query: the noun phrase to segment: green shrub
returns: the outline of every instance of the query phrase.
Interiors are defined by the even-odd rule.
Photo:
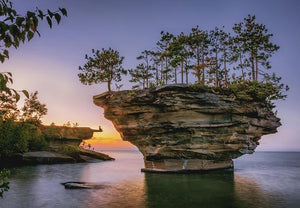
[[[137,93],[134,91],[130,91],[128,95],[133,98],[137,96]]]
[[[17,153],[23,153],[29,151],[33,151],[42,150],[46,149],[48,145],[43,136],[39,128],[32,124],[24,122],[15,122],[11,120],[7,120],[5,121],[0,121],[0,157],[10,157]]]
[[[190,85],[192,89],[198,92],[210,92],[211,91],[211,87],[201,84],[197,84],[199,83],[191,85]]]
[[[289,89],[283,89],[284,85],[271,82],[264,82],[252,81],[246,80],[248,81],[236,81],[229,84],[228,88],[220,88],[222,87],[217,88],[213,86],[207,86],[196,84],[191,85],[192,89],[198,92],[208,92],[216,94],[226,95],[229,96],[234,97],[239,100],[264,102],[273,106],[272,101],[274,100],[283,99],[287,98],[285,92]]]
[[[10,157],[17,153],[22,153],[28,151],[28,132],[22,128],[20,128],[20,124],[16,123],[11,120],[6,120],[8,121],[0,121],[0,130],[1,134],[0,135],[0,157]]]
[[[240,82],[232,83],[229,87],[229,91],[231,91],[238,99],[251,101],[251,100],[263,102],[264,101],[268,102],[272,100],[279,99],[282,95],[280,94],[280,90],[277,86],[270,82],[268,83],[259,82],[255,81],[242,81],[244,82]]]
[[[79,159],[80,158],[79,154],[80,156],[80,151],[79,147],[78,147],[74,145],[62,145],[58,148],[58,152],[69,156],[76,159]]]
[[[9,170],[4,170],[6,169],[0,171],[0,197],[3,198],[3,194],[6,190],[7,192],[9,188],[9,185],[8,178],[10,174]]]

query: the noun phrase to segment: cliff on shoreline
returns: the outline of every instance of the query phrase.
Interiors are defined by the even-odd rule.
[[[22,153],[16,153],[9,157],[0,158],[0,167],[10,167],[24,165],[51,164],[69,163],[84,162],[90,162],[94,160],[110,161],[115,159],[105,154],[95,151],[89,149],[85,149],[80,146],[83,140],[92,138],[94,132],[99,132],[103,130],[95,130],[88,127],[72,127],[48,125],[40,125],[38,129],[47,141],[47,147],[42,149],[38,149]]]
[[[144,156],[145,166],[145,171],[196,171],[229,168],[233,166],[232,159],[239,157],[244,154],[249,154],[253,153],[263,135],[271,134],[277,132],[277,128],[281,125],[279,117],[277,118],[267,104],[263,102],[253,101],[243,101],[231,95],[221,95],[216,93],[200,91],[190,86],[184,85],[168,85],[152,89],[140,90],[129,90],[114,92],[108,92],[94,96],[94,103],[98,106],[104,108],[104,116],[111,121],[124,140],[128,141],[137,146]]]

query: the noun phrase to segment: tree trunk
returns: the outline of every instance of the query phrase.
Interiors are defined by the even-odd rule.
[[[186,84],[188,84],[188,76],[189,74],[188,73],[187,60],[186,58],[185,70],[186,76]]]
[[[219,84],[219,82],[218,75],[219,77],[218,72],[218,54],[217,51],[215,55],[216,55],[215,59],[216,57],[215,71],[215,87],[218,88]]]
[[[166,66],[165,71],[165,84],[169,83],[168,82],[168,78],[167,73],[168,75],[168,69],[167,58],[166,56],[165,63],[165,68]]]
[[[160,70],[160,75],[161,77],[160,78],[162,86],[163,84],[163,80],[164,82],[163,75],[163,62],[161,62],[160,67],[161,67]]]
[[[224,68],[225,78],[224,76],[225,82],[225,86],[227,89],[228,85],[228,76],[227,69],[227,65],[226,60],[227,62],[226,58],[227,60],[226,52],[224,55]]]
[[[112,70],[113,72],[112,68],[109,69],[110,71],[108,82],[108,91],[111,92],[111,84],[113,77]]]
[[[156,63],[155,67],[156,65],[156,85],[158,85],[159,76],[158,72],[159,74],[158,69],[158,65]]]
[[[245,79],[243,67],[242,60],[242,56],[243,55],[239,54],[240,66],[241,66],[242,74],[242,79],[244,82]]]
[[[175,84],[177,84],[177,67],[175,67]]]
[[[181,61],[181,83],[183,84],[184,81],[182,80],[184,79],[183,76],[184,76],[183,73],[184,75],[183,68],[183,61]]]
[[[201,63],[202,67],[202,85],[205,85],[205,67],[204,58],[204,54],[201,61],[202,65]]]
[[[146,55],[146,77],[147,75],[146,81],[146,85],[148,89],[149,87],[149,80],[148,76],[149,72],[149,67],[148,58]]]
[[[108,91],[111,92],[111,80],[109,79],[107,83],[108,83]]]
[[[258,61],[256,56],[255,59],[255,69],[256,67],[255,72],[255,79],[257,82],[258,78]]]
[[[255,78],[255,74],[254,61],[254,56],[253,52],[251,52],[251,56],[250,59],[251,63],[252,75],[252,79],[254,82]]]
[[[198,52],[198,48],[197,51],[197,59],[196,74],[198,82],[199,85],[201,82],[201,75],[200,70],[201,72],[200,61],[200,57],[198,56],[200,56]]]

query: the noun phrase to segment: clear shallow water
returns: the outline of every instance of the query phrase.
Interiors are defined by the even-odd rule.
[[[65,208],[124,207],[207,207],[211,208],[218,207],[245,207],[249,208],[280,207],[300,207],[300,153],[264,152],[258,152],[251,155],[247,155],[235,160],[235,173],[222,171],[208,174],[192,174],[188,175],[172,174],[146,174],[140,172],[143,162],[142,155],[136,151],[107,151],[107,153],[116,158],[116,161],[92,163],[51,165],[45,165],[16,168],[12,170],[10,189],[0,201],[0,208],[20,208],[61,207]],[[105,189],[93,190],[67,190],[59,183],[67,181],[75,181],[98,182],[106,185]]]

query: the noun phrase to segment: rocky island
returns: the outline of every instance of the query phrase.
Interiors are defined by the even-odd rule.
[[[281,125],[280,119],[276,117],[272,110],[265,102],[251,101],[244,101],[238,98],[233,94],[221,94],[204,91],[200,91],[188,85],[181,84],[179,85],[167,85],[150,89],[138,90],[128,90],[112,92],[107,92],[94,96],[93,100],[96,105],[104,108],[104,116],[111,121],[124,140],[130,142],[138,148],[144,157],[145,167],[141,171],[178,172],[202,171],[209,170],[233,168],[233,160],[245,154],[249,154],[253,153],[263,135],[271,134],[277,132],[277,128]]]

